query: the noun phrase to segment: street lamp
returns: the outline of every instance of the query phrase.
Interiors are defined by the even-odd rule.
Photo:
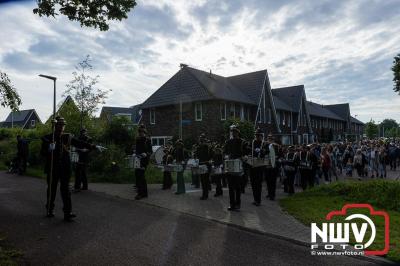
[[[56,82],[57,78],[56,77],[40,74],[39,77],[46,78],[52,80],[53,80],[54,84],[53,101],[53,119],[55,119],[56,107]]]

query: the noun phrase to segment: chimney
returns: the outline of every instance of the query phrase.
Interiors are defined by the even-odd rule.
[[[212,72],[210,68],[209,76],[211,79],[212,76]]]
[[[181,69],[186,67],[189,65],[182,63],[180,63],[180,67]]]

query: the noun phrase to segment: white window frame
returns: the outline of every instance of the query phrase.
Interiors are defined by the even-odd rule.
[[[240,120],[243,121],[245,120],[244,111],[244,106],[242,103],[240,106]]]
[[[221,102],[220,105],[220,119],[221,121],[225,121],[226,119],[226,102]]]
[[[169,141],[167,140],[171,140],[172,138],[172,136],[155,136],[151,137],[151,142],[152,146],[160,146],[160,139],[163,139],[164,141],[164,145]],[[153,140],[156,140],[157,144],[155,145],[153,145]]]
[[[149,110],[150,114],[150,118],[149,116],[150,120],[150,124],[154,125],[156,123],[155,118],[155,108],[152,108]]]
[[[203,112],[202,108],[203,110],[202,106],[202,102],[196,102],[195,105],[195,121],[202,121]],[[200,117],[198,117],[198,110],[199,112],[198,108],[200,107]]]
[[[35,127],[36,123],[36,120],[32,119],[31,122],[31,127]]]
[[[282,121],[282,125],[285,126],[286,122],[286,117],[285,112],[282,112],[282,117],[283,117]]]

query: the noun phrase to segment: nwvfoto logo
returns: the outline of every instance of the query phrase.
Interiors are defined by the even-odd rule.
[[[375,211],[371,205],[367,204],[347,204],[339,211],[332,211],[326,216],[326,220],[329,221],[336,216],[346,216],[349,209],[369,209],[369,215],[359,214],[352,214],[344,218],[345,222],[337,223],[330,222],[322,223],[322,227],[318,227],[316,223],[311,223],[311,243],[312,241],[311,249],[321,248],[320,244],[318,244],[317,237],[321,240],[319,243],[323,243],[322,247],[325,249],[330,250],[338,247],[344,249],[350,246],[349,244],[350,240],[350,232],[353,235],[356,243],[353,247],[357,250],[363,250],[365,255],[384,255],[388,253],[389,249],[389,215],[383,211]],[[381,250],[368,250],[367,248],[371,246],[374,242],[376,237],[376,226],[370,217],[374,216],[380,216],[384,218],[385,224],[384,248]],[[364,221],[361,223],[350,222],[355,219],[360,219]],[[366,240],[366,233],[369,229],[371,233],[370,237]]]

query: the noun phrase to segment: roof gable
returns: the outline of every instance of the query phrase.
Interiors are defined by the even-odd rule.
[[[350,112],[350,108],[348,103],[345,103],[343,104],[325,105],[326,109],[327,108],[336,114],[344,120],[347,121],[349,120]]]
[[[296,85],[298,86],[284,87],[280,88],[272,89],[272,95],[277,97],[278,98],[287,105],[293,109],[291,110],[297,113],[300,109],[302,98],[304,94],[304,85]]]
[[[142,104],[142,108],[149,108],[158,106],[173,105],[179,103],[180,96],[181,94],[182,102],[190,102],[195,101],[212,99],[212,96],[195,77],[188,72],[185,67],[181,69],[174,75],[156,91]]]
[[[33,109],[29,109],[27,110],[23,110],[12,112],[11,111],[4,122],[9,123],[14,122],[25,122],[26,120],[34,110]]]
[[[307,102],[309,113],[310,115],[315,116],[333,119],[338,120],[344,120],[335,113],[330,110],[323,105],[308,101]]]
[[[263,70],[239,75],[231,76],[227,78],[229,81],[251,100],[254,104],[258,104],[259,100],[261,96],[267,74],[267,70]]]

